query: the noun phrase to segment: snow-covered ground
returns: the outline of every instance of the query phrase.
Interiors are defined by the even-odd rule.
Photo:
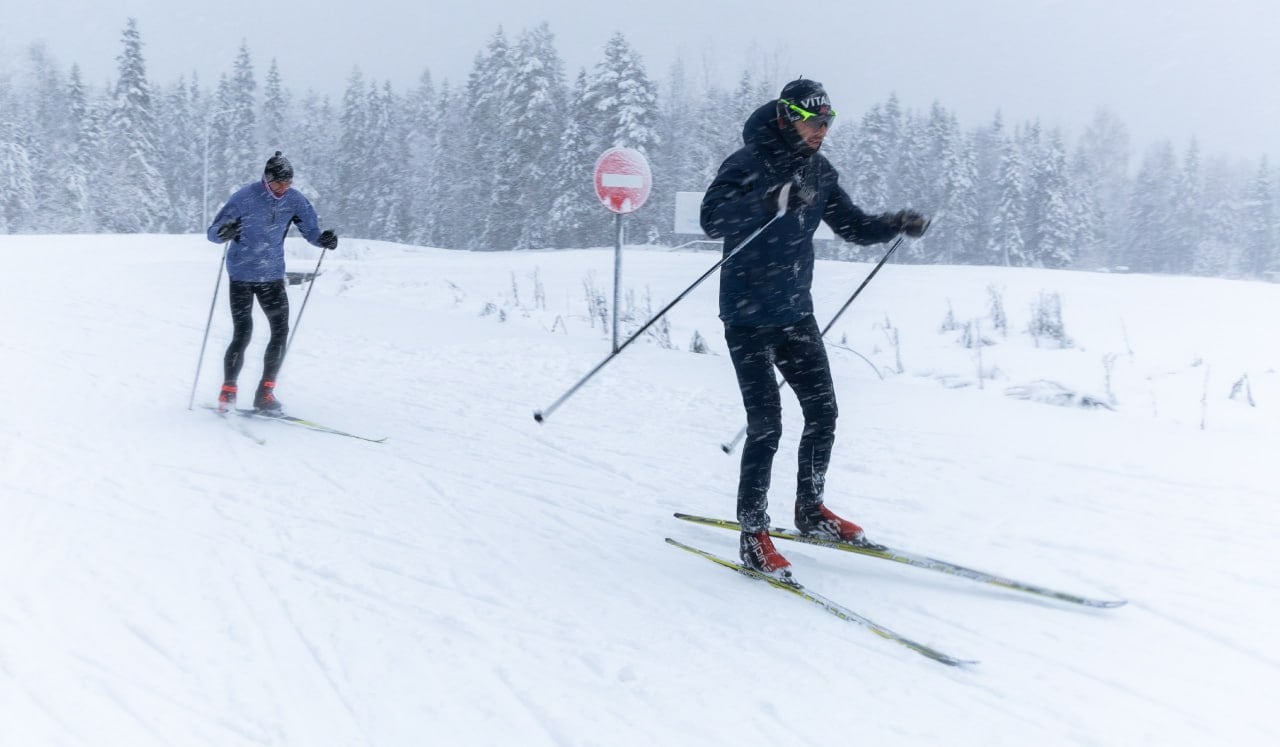
[[[290,413],[388,441],[378,445],[263,421],[247,421],[262,446],[200,408],[186,408],[221,248],[191,236],[0,236],[0,745],[639,745],[643,744],[1268,745],[1280,743],[1280,643],[1274,633],[1280,617],[1280,466],[1280,286],[1246,282],[965,267],[886,266],[829,335],[842,416],[827,501],[882,542],[1077,593],[1130,600],[1119,610],[1086,610],[860,556],[782,543],[801,582],[882,624],[980,665],[948,669],[795,598],[665,545],[668,536],[732,557],[736,536],[672,519],[672,511],[732,516],[738,461],[719,450],[741,425],[741,405],[715,313],[714,277],[671,312],[668,349],[648,335],[624,351],[540,426],[532,419],[610,352],[607,334],[588,318],[587,288],[611,298],[612,251],[465,253],[350,240],[325,259],[277,390]],[[661,307],[715,261],[715,254],[629,248],[623,266],[635,316]],[[815,297],[823,324],[871,269],[865,264],[820,263]],[[789,525],[798,415],[790,397],[772,499],[774,522]],[[196,400],[212,402],[231,322],[219,297]],[[1026,334],[1034,305],[1058,294],[1067,347]],[[256,383],[267,326],[261,317],[241,385]],[[315,249],[291,243],[290,270],[313,270]],[[964,348],[965,326],[993,344]],[[1007,316],[1007,336],[995,325],[994,296]],[[711,354],[688,352],[697,331]],[[295,317],[306,288],[291,288]]]

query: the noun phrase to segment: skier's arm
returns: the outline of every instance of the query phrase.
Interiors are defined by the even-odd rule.
[[[891,215],[869,215],[854,204],[849,196],[837,182],[830,192],[824,211],[823,219],[837,235],[849,242],[864,245],[886,242],[893,238],[901,231],[897,221],[893,220]]]
[[[242,218],[238,201],[233,196],[223,206],[214,218],[207,230],[207,237],[210,242],[223,244],[226,240],[219,236],[219,230],[223,225],[234,221],[239,222]]]
[[[292,221],[298,228],[303,237],[311,244],[315,246],[320,246],[320,237],[321,231],[318,224],[318,218],[313,206],[306,198],[300,195]]]
[[[700,222],[705,233],[712,238],[720,238],[753,230],[768,221],[776,213],[776,205],[770,205],[771,184],[765,179],[762,169],[752,169],[740,158],[730,157],[722,165],[716,177],[706,191],[701,205]]]

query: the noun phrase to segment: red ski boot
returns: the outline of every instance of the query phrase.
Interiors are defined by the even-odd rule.
[[[789,568],[791,564],[775,548],[767,531],[759,532],[742,532],[740,540],[740,557],[747,568],[767,574],[786,578],[791,576]]]
[[[224,413],[231,411],[235,406],[237,391],[235,383],[229,384],[224,383],[221,388],[218,398],[217,412]]]
[[[860,544],[866,543],[864,531],[860,526],[835,514],[822,504],[811,507],[803,508],[797,506],[795,519],[798,531],[806,536],[830,540],[844,541]]]

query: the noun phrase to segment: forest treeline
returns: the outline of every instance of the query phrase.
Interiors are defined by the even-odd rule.
[[[615,145],[639,149],[649,158],[655,182],[648,204],[628,220],[628,241],[679,244],[692,238],[672,232],[675,193],[704,190],[722,159],[741,144],[741,124],[754,108],[773,97],[783,82],[745,72],[731,89],[696,80],[679,60],[657,81],[622,33],[610,38],[595,66],[568,75],[547,24],[511,36],[499,28],[478,53],[465,82],[437,81],[427,69],[409,91],[351,73],[341,100],[289,89],[273,59],[262,69],[246,45],[212,87],[190,76],[157,83],[148,73],[140,27],[130,18],[122,34],[115,78],[99,89],[86,84],[76,64],[65,70],[39,45],[31,46],[20,68],[0,77],[0,231],[9,233],[200,232],[229,193],[258,174],[271,151],[284,150],[298,170],[295,186],[312,197],[325,222],[348,236],[472,250],[597,246],[612,243],[611,219],[594,196],[591,175],[598,154]],[[1136,154],[1125,123],[1103,110],[1079,134],[1044,128],[1037,122],[1007,122],[997,113],[983,125],[964,128],[940,100],[925,111],[908,110],[892,94],[864,111],[842,111],[824,147],[856,203],[872,212],[909,206],[939,218],[926,237],[905,246],[901,261],[1095,269],[1264,278],[1280,270],[1280,202],[1274,169],[1263,154],[1252,164],[1202,153],[1197,143],[1157,142]],[[861,247],[830,241],[818,247],[830,259],[866,259]]]

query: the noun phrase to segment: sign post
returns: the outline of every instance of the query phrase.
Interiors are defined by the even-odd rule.
[[[603,205],[615,214],[615,248],[614,293],[612,316],[612,348],[615,353],[619,350],[618,311],[620,303],[621,283],[621,258],[624,235],[623,215],[633,212],[641,207],[649,195],[652,183],[651,171],[645,155],[631,148],[614,147],[604,152],[597,160],[594,172],[594,182],[597,195]]]

